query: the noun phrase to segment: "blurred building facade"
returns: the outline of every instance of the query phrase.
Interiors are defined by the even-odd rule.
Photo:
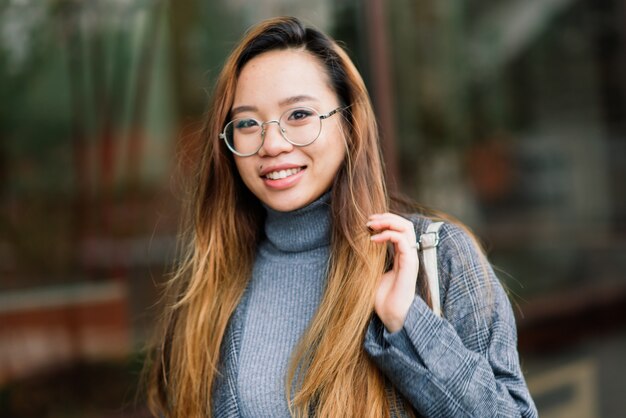
[[[520,353],[528,381],[543,417],[618,417],[626,407],[621,391],[621,377],[626,374],[626,257],[626,5],[620,0],[465,1],[409,0],[338,0],[295,4],[284,0],[199,2],[191,0],[46,1],[6,0],[0,8],[0,416],[115,416],[124,413],[145,414],[141,407],[115,405],[126,395],[110,391],[77,399],[47,383],[67,379],[99,392],[99,385],[121,380],[128,393],[136,382],[136,357],[153,322],[158,290],[173,262],[181,191],[178,176],[184,169],[184,156],[196,143],[208,96],[224,58],[246,28],[263,18],[283,14],[299,16],[343,41],[370,88],[379,119],[392,187],[429,206],[454,214],[477,232],[509,291],[518,315]],[[24,393],[35,388],[51,392],[28,403]]]

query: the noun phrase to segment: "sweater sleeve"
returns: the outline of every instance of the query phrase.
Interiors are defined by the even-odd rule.
[[[441,229],[438,257],[443,318],[436,316],[419,296],[415,296],[402,329],[392,334],[388,333],[376,314],[370,323],[365,337],[364,348],[378,367],[423,417],[537,417],[537,411],[528,391],[519,363],[515,321],[509,301],[493,270],[462,228],[447,224]]]

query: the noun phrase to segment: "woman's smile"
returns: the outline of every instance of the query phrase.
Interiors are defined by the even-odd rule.
[[[261,176],[265,185],[270,189],[281,190],[295,186],[302,178],[305,174],[306,166],[290,166],[292,165],[282,166],[268,169],[271,171],[266,171],[264,175]]]
[[[283,179],[287,177],[289,177],[296,174],[302,170],[304,168],[300,167],[297,167],[299,168],[295,168],[277,171],[273,171],[267,174],[265,177],[269,179],[276,180]]]

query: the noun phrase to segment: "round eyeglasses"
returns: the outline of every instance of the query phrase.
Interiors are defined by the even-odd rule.
[[[307,107],[290,108],[282,114],[279,119],[262,122],[252,118],[238,118],[227,123],[219,137],[223,139],[230,150],[235,154],[242,157],[252,156],[258,152],[263,145],[268,124],[276,123],[283,138],[294,146],[303,147],[311,144],[320,136],[322,125],[322,120],[330,117],[338,112],[342,108],[337,108],[325,114],[320,114],[314,109]]]

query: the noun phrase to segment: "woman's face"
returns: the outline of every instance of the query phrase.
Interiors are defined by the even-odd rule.
[[[278,211],[292,211],[310,204],[330,188],[344,160],[345,144],[341,128],[341,116],[337,114],[322,121],[322,129],[316,141],[304,147],[294,146],[283,138],[276,123],[265,124],[265,137],[263,145],[256,154],[246,157],[234,155],[236,166],[245,184],[264,204]],[[306,51],[287,49],[266,52],[250,60],[243,68],[238,79],[231,114],[232,118],[252,118],[262,123],[271,120],[277,120],[287,111],[296,107],[307,107],[316,110],[321,116],[339,107],[338,98],[330,86],[327,74],[315,57]],[[295,118],[302,117],[296,114]]]

